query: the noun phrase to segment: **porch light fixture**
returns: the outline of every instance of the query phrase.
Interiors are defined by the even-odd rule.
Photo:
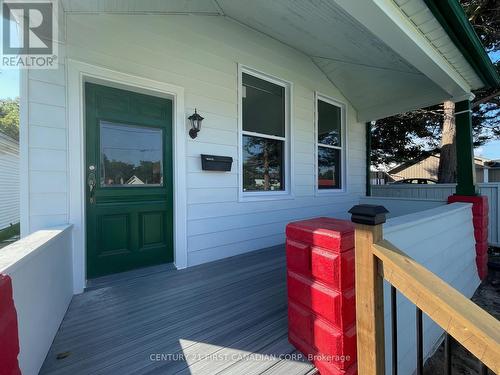
[[[191,124],[191,129],[189,130],[189,134],[192,139],[194,139],[197,137],[197,133],[201,130],[201,124],[204,118],[198,114],[196,108],[195,111],[191,116],[187,117]]]

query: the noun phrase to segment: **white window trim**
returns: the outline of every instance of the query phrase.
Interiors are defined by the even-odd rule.
[[[292,107],[293,99],[292,95],[293,83],[248,67],[238,63],[238,167],[238,196],[240,202],[249,201],[271,200],[284,199],[294,199],[292,191],[293,181],[293,156],[292,147],[293,143],[292,134]],[[243,130],[242,108],[243,90],[242,74],[245,73],[285,88],[285,137],[275,136],[252,132]],[[247,192],[243,191],[243,135],[250,135],[279,140],[284,141],[284,148],[285,152],[284,159],[284,166],[283,171],[284,175],[285,190],[277,191],[257,191]]]
[[[315,196],[346,194],[348,192],[347,167],[348,143],[347,124],[347,105],[345,102],[320,93],[316,91],[314,94],[314,136],[315,140],[314,142],[315,146],[314,150],[315,180]],[[321,144],[318,141],[318,118],[319,120],[318,111],[318,101],[320,100],[336,106],[341,109],[341,147]],[[318,189],[318,148],[320,147],[336,149],[341,149],[341,189]]]

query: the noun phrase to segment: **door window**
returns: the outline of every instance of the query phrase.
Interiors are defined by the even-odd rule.
[[[163,135],[162,130],[156,128],[100,121],[100,156],[101,170],[100,187],[130,187],[163,186]]]

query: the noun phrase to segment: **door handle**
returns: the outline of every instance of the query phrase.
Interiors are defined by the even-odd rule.
[[[95,202],[95,198],[96,178],[95,173],[92,172],[88,174],[88,178],[87,182],[89,189],[89,198],[90,204],[94,204]]]

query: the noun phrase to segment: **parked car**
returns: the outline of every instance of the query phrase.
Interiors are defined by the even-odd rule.
[[[405,179],[394,182],[392,183],[395,184],[436,184],[439,182],[437,181],[432,179],[422,178],[408,178],[410,179]]]

